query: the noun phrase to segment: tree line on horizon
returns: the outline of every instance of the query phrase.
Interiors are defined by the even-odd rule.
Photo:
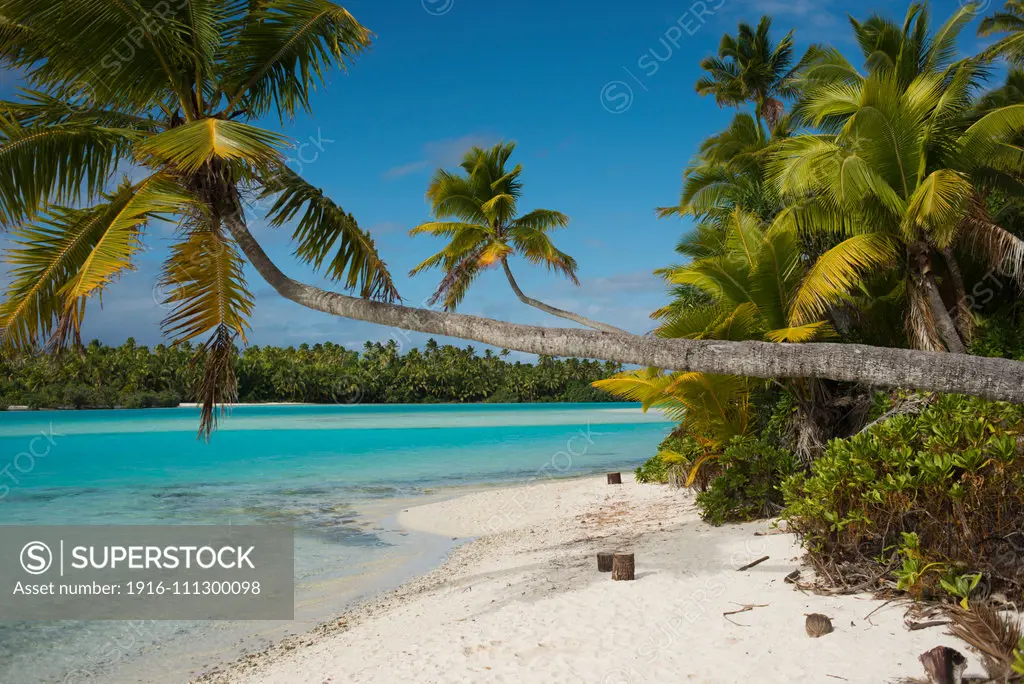
[[[232,358],[241,402],[293,402],[326,404],[510,403],[615,401],[610,395],[590,387],[592,382],[620,371],[619,364],[573,359],[540,358],[534,363],[508,360],[509,352],[442,345],[431,339],[422,347],[403,352],[395,341],[366,343],[359,352],[330,342],[296,347],[249,346]],[[194,391],[203,369],[190,345],[146,347],[130,339],[116,348],[95,341],[66,354],[0,355],[0,408],[23,405],[32,408],[140,408],[167,407],[199,400]]]

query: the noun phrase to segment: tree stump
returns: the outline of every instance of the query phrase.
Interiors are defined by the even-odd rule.
[[[613,553],[603,552],[605,553],[598,553],[597,556],[598,572],[611,572],[613,568]]]
[[[966,658],[959,652],[954,649],[943,646],[938,646],[918,656],[929,677],[929,681],[935,684],[961,684],[963,680],[963,674],[966,669],[967,663]]]
[[[607,473],[607,484],[611,485],[616,484],[622,484],[621,473]]]
[[[612,580],[635,580],[635,563],[634,554],[614,554],[612,564]]]

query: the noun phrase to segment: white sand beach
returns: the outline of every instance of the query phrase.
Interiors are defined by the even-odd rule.
[[[258,684],[372,682],[578,682],[612,684],[683,682],[732,683],[848,682],[875,684],[924,675],[917,655],[937,645],[951,645],[969,656],[968,674],[981,674],[980,660],[940,627],[911,631],[904,626],[905,605],[876,600],[869,596],[824,596],[801,592],[783,578],[800,565],[801,550],[792,535],[776,532],[765,522],[715,528],[701,522],[688,492],[661,486],[638,485],[625,475],[623,486],[608,486],[602,476],[483,491],[406,510],[399,519],[407,528],[455,537],[477,537],[453,551],[445,565],[315,630],[205,676],[202,681]],[[632,552],[636,557],[636,581],[614,581],[596,568],[596,553],[606,550]],[[831,617],[835,632],[811,639],[805,631],[805,614],[815,612]],[[736,569],[767,554],[771,558],[742,573]]]

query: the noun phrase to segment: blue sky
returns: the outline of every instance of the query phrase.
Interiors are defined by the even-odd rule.
[[[373,46],[346,74],[336,73],[314,99],[315,117],[301,117],[283,129],[299,146],[291,166],[325,191],[372,233],[407,305],[420,306],[440,277],[432,272],[409,279],[408,270],[439,247],[430,237],[409,238],[408,229],[430,217],[424,196],[431,172],[439,166],[453,167],[468,147],[513,139],[519,144],[513,159],[524,166],[525,193],[521,209],[554,208],[571,216],[570,227],[556,235],[556,244],[579,260],[580,288],[523,262],[512,263],[525,291],[540,299],[639,333],[650,329],[649,312],[665,302],[664,287],[651,271],[675,261],[673,247],[687,226],[679,220],[657,220],[653,209],[677,201],[681,170],[703,138],[723,128],[733,114],[693,92],[701,58],[715,51],[721,35],[743,20],[754,24],[763,13],[773,14],[775,39],[794,27],[799,50],[814,42],[828,42],[854,55],[845,12],[863,19],[874,10],[902,20],[907,5],[898,2],[840,3],[833,0],[737,0],[614,2],[607,0],[518,0],[512,3],[483,0],[351,0],[344,5],[378,36]],[[137,272],[127,274],[98,302],[90,303],[84,335],[117,345],[131,335],[145,345],[160,342],[159,321],[165,314],[154,286],[171,237],[170,229],[153,228]],[[248,280],[257,300],[250,343],[287,345],[331,341],[357,348],[363,341],[395,338],[405,346],[420,344],[425,337],[311,312],[281,299],[252,271]],[[459,311],[518,322],[560,326],[564,323],[518,303],[498,269],[481,276]],[[292,259],[286,231],[272,231],[256,216],[252,230],[288,274],[324,285],[324,281]],[[958,5],[944,1],[931,7],[936,25]],[[974,52],[979,45],[972,26],[964,35],[961,48]],[[1,74],[0,91],[8,96],[17,78]]]

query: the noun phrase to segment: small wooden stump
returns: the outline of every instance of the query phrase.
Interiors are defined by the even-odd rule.
[[[961,684],[963,680],[963,674],[966,669],[967,663],[966,658],[959,652],[954,649],[943,646],[938,646],[918,656],[929,677],[929,681],[935,684]]]
[[[607,473],[607,484],[611,485],[616,484],[622,484],[621,473]]]
[[[611,572],[613,568],[613,561],[614,553],[598,553],[597,556],[598,572]]]
[[[612,580],[635,580],[635,563],[634,554],[614,554],[612,564]]]
[[[830,633],[834,631],[831,619],[821,613],[813,613],[806,616],[805,628],[808,635],[813,638],[817,638]]]

